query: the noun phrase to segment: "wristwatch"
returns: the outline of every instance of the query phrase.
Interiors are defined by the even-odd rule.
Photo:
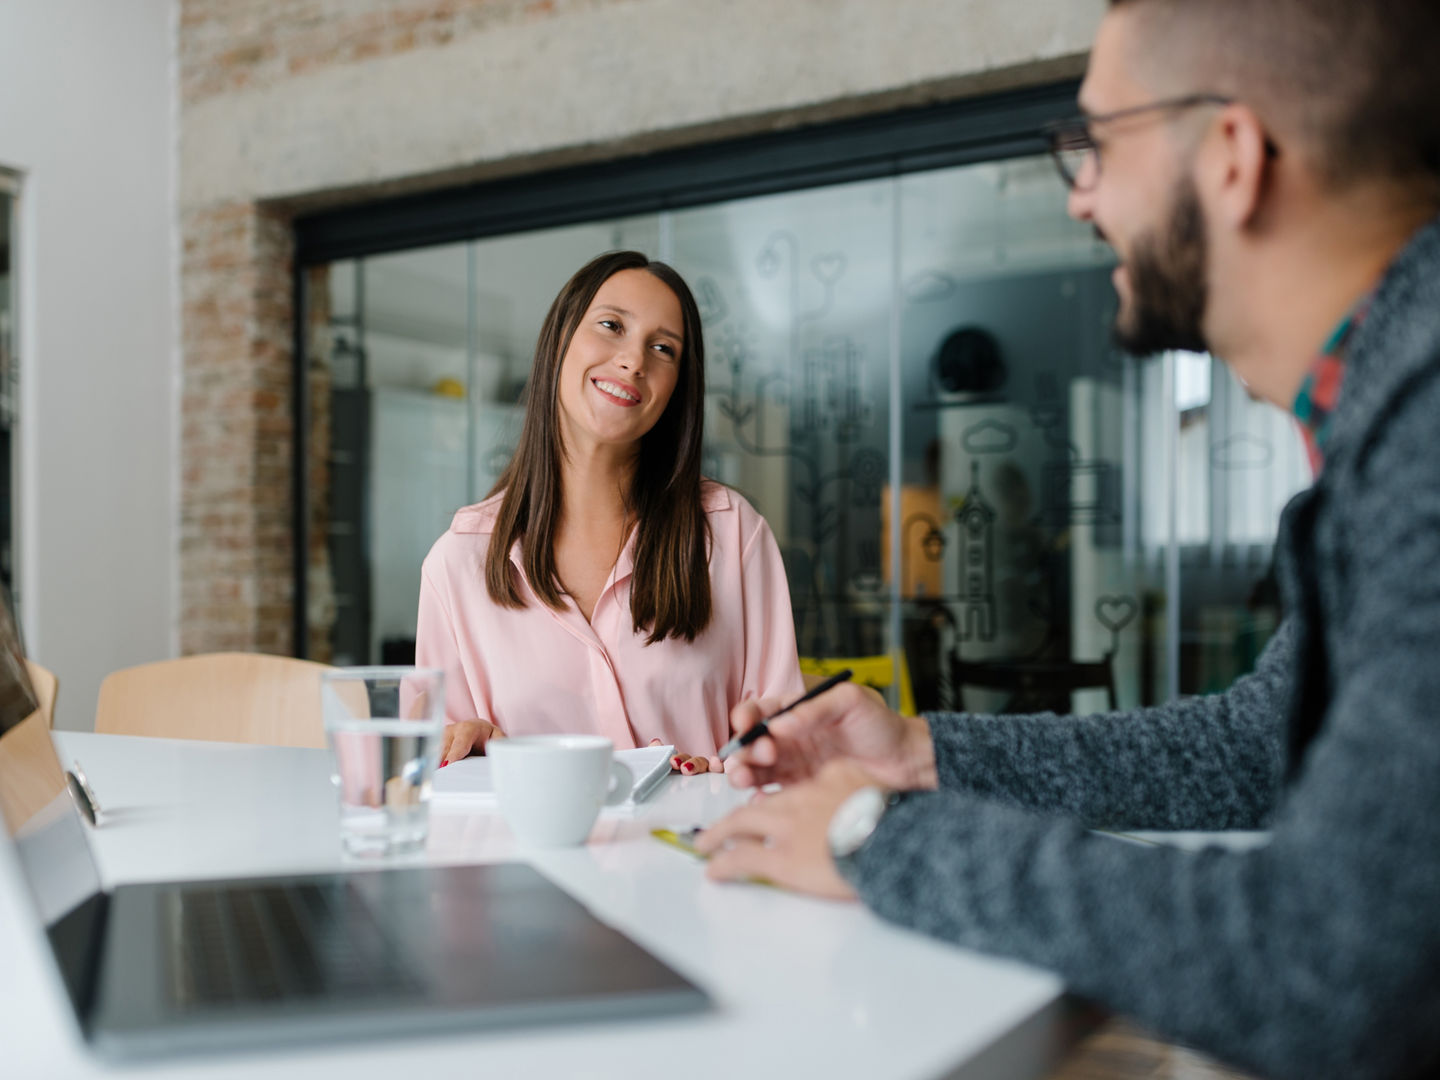
[[[866,786],[855,791],[837,808],[828,826],[827,837],[831,854],[838,864],[854,855],[872,835],[887,809],[899,801],[900,793],[875,786]]]

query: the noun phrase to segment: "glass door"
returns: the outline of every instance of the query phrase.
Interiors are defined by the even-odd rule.
[[[315,521],[325,543],[312,546],[307,613],[312,656],[337,663],[405,662],[413,653],[420,562],[457,508],[488,496],[514,448],[536,335],[549,302],[572,272],[602,251],[632,247],[677,267],[701,306],[707,347],[706,474],[741,491],[771,523],[785,558],[800,654],[813,669],[856,660],[901,708],[1071,712],[1142,705],[1221,688],[1249,667],[1278,620],[1267,571],[1280,506],[1310,480],[1298,438],[1287,416],[1251,400],[1222,365],[1188,353],[1129,359],[1113,346],[1112,254],[1091,229],[1065,216],[1065,190],[1042,153],[996,149],[997,159],[888,169],[880,175],[341,259],[307,269],[314,443],[325,446],[323,468],[311,468]]]
[[[0,588],[9,604],[17,626],[20,622],[14,550],[14,513],[16,502],[15,476],[18,445],[18,381],[16,279],[15,213],[19,191],[19,178],[0,168]]]

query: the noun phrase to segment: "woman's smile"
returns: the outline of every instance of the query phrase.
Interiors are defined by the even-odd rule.
[[[629,408],[641,405],[642,399],[640,391],[632,385],[609,379],[596,377],[590,380],[592,385],[597,389],[602,399],[620,407]]]

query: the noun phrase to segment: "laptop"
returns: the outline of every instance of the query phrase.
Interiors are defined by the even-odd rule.
[[[130,884],[104,890],[89,846],[83,796],[73,791],[42,715],[26,710],[28,684],[17,649],[0,645],[0,842],[13,848],[85,1039],[107,1058],[132,1059],[202,1051],[455,1030],[508,1029],[518,1025],[650,1017],[705,1009],[705,993],[524,864],[388,869],[244,879]]]

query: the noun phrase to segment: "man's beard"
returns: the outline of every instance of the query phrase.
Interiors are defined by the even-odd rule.
[[[1131,294],[1130,310],[1118,315],[1113,329],[1117,346],[1134,356],[1145,356],[1169,350],[1208,351],[1202,327],[1207,301],[1207,252],[1203,216],[1194,182],[1187,177],[1177,184],[1171,214],[1165,227],[1137,238],[1127,265]]]

